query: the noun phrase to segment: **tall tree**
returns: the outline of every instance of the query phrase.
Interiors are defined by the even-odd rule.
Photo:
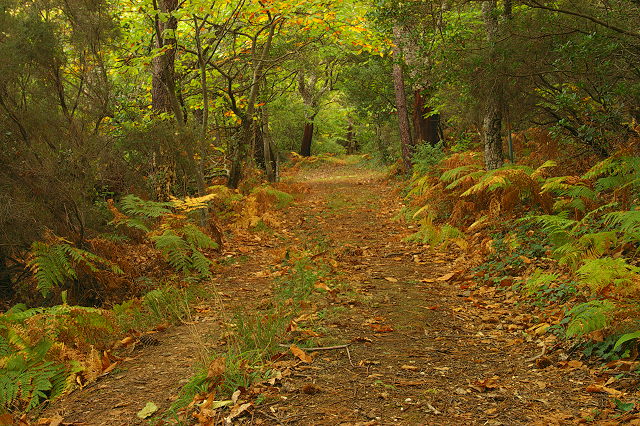
[[[488,171],[502,167],[503,161],[502,134],[501,136],[502,125],[503,101],[504,97],[503,78],[498,72],[494,72],[489,78],[483,122],[484,151],[485,157],[485,166]],[[496,44],[498,42],[499,24],[497,10],[497,0],[489,0],[482,3],[482,12],[486,30],[486,35],[489,46],[489,53],[490,63],[497,63]]]
[[[393,57],[394,62],[392,75],[396,102],[396,106],[401,143],[402,155],[402,163],[404,172],[407,173],[411,171],[412,167],[412,158],[414,147],[411,134],[404,76],[403,67],[403,58],[401,46],[403,35],[402,27],[399,23],[395,23],[393,27],[393,38],[394,42]]]

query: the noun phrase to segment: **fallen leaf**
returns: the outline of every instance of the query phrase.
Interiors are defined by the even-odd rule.
[[[494,376],[487,379],[481,380],[477,380],[471,384],[471,387],[479,392],[485,392],[488,390],[495,389],[499,387],[498,382],[499,376]]]
[[[213,410],[224,407],[230,406],[234,404],[235,403],[231,400],[220,400],[218,401],[212,401],[210,408]]]
[[[395,278],[391,277],[385,277],[384,279],[390,282],[393,282],[394,283],[399,281]]]
[[[311,363],[313,362],[313,358],[309,355],[307,354],[301,349],[294,344],[290,345],[290,350],[293,354],[295,356],[305,363]]]
[[[232,400],[233,404],[236,404],[241,394],[241,392],[240,390],[236,390],[232,395]]]
[[[378,333],[382,333],[391,332],[395,330],[390,326],[382,324],[369,324],[373,331]]]
[[[119,342],[121,346],[126,346],[133,343],[135,340],[136,339],[132,336],[128,336],[124,338]]]
[[[39,419],[37,424],[40,425],[57,426],[61,425],[63,421],[63,417],[59,415],[56,415],[50,418],[43,418]],[[11,415],[7,414],[0,417],[0,425],[14,425]],[[9,421],[4,421],[7,420]]]
[[[322,389],[315,385],[316,384],[309,383],[307,384],[306,384],[302,387],[302,391],[303,393],[311,395],[316,394],[322,392]]]
[[[418,370],[418,368],[417,366],[409,365],[402,365],[400,368],[404,370]]]
[[[213,384],[218,384],[222,381],[222,377],[226,370],[226,362],[224,357],[220,357],[213,360],[209,366],[208,370],[207,379]]]
[[[592,384],[588,386],[587,385],[586,391],[592,393],[606,393],[613,396],[618,397],[622,396],[624,393],[618,390],[601,385],[597,384]]]
[[[235,405],[231,410],[229,414],[225,419],[226,424],[231,424],[232,420],[239,416],[249,409],[254,404],[250,403],[245,403],[240,405]]]
[[[141,419],[145,419],[151,416],[156,412],[158,411],[158,409],[157,405],[152,402],[147,402],[147,403],[144,408],[140,410],[137,414],[137,417]]]
[[[457,271],[455,271],[450,273],[449,273],[437,278],[437,281],[441,281],[442,282],[451,280],[457,273]]]
[[[359,336],[352,339],[353,342],[359,342],[372,343],[373,341],[373,340],[367,337],[361,336]]]
[[[318,282],[313,286],[316,288],[324,290],[328,292],[332,291],[330,290],[332,289],[328,287],[327,284],[326,284],[322,282]]]

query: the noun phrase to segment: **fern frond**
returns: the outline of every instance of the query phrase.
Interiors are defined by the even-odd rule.
[[[615,309],[615,305],[610,300],[595,300],[578,305],[571,309],[567,315],[571,318],[566,333],[567,337],[578,337],[591,332],[605,328],[609,322],[609,313]]]
[[[212,262],[207,258],[198,250],[194,250],[191,256],[191,261],[193,269],[201,275],[205,276],[209,276],[211,273],[210,269]]]
[[[69,245],[65,243],[51,244],[36,241],[32,244],[30,253],[31,259],[28,263],[28,266],[36,277],[38,288],[45,298],[53,287],[61,285],[68,279],[77,278],[75,270],[69,261],[67,254],[67,248]]]
[[[121,201],[122,209],[126,214],[140,217],[151,218],[157,218],[167,214],[171,213],[171,208],[175,205],[171,202],[160,202],[144,200],[134,195],[130,194],[123,197]]]
[[[623,211],[611,212],[604,215],[605,223],[611,226],[615,226],[617,230],[629,235],[634,236],[640,233],[640,210],[632,210],[628,211]]]
[[[588,285],[593,291],[598,291],[610,285],[614,285],[618,287],[622,287],[631,285],[634,279],[640,272],[640,268],[629,264],[622,258],[602,257],[604,258],[592,259],[586,260],[582,266],[577,271],[578,275],[584,283]]]
[[[542,177],[547,169],[558,166],[556,162],[552,160],[548,160],[531,173],[530,174],[531,177],[535,179],[540,178]]]
[[[470,174],[470,172],[477,171],[482,167],[478,165],[472,164],[470,165],[465,165],[452,169],[446,171],[440,176],[440,180],[444,182],[452,182],[458,179],[463,176]]]
[[[189,245],[186,241],[171,230],[165,230],[161,235],[150,237],[154,242],[157,249],[160,250],[167,259],[171,266],[179,270],[188,270],[191,265],[191,262],[189,252]]]
[[[185,240],[190,244],[196,248],[210,249],[214,249],[218,248],[218,244],[208,235],[195,225],[191,224],[187,224],[180,230],[183,235]]]

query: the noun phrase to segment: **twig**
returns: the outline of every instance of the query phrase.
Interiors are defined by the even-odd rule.
[[[546,353],[547,348],[545,344],[543,344],[543,349],[541,353],[536,356],[533,357],[525,360],[525,362],[532,362],[544,356]]]
[[[308,351],[332,350],[348,348],[351,344],[352,343],[348,343],[348,344],[332,346],[324,347],[317,347],[303,348],[305,347],[299,348]],[[281,347],[288,348],[291,346],[290,345],[284,344],[280,344],[279,346]]]
[[[352,367],[355,367],[353,363],[352,362],[351,356],[350,353],[349,348],[347,345],[345,348],[346,350],[346,354],[347,352],[349,362]]]

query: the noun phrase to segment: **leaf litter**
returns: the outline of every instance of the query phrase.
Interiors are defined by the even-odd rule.
[[[318,258],[327,257],[336,279],[313,285],[324,297],[308,305],[306,311],[289,323],[287,334],[307,339],[323,339],[338,348],[325,357],[291,343],[269,361],[270,376],[235,391],[229,399],[216,399],[216,392],[199,397],[193,419],[201,424],[299,424],[303,425],[366,424],[546,424],[579,423],[592,418],[596,409],[602,418],[622,411],[630,423],[636,417],[628,400],[638,391],[620,391],[610,376],[636,368],[633,360],[609,364],[604,371],[595,370],[578,360],[565,358],[549,328],[553,322],[539,322],[527,309],[517,306],[514,293],[474,284],[463,266],[467,260],[459,248],[437,253],[402,242],[411,230],[391,219],[402,205],[389,184],[367,169],[329,170],[318,168],[299,178],[307,188],[298,203],[271,224],[280,229],[280,239],[258,240],[241,228],[227,250],[249,258],[243,265],[227,265],[219,270],[214,293],[225,293],[212,304],[200,303],[196,311],[202,318],[190,326],[172,327],[158,332],[159,345],[145,348],[135,359],[124,359],[93,388],[72,395],[48,410],[44,417],[53,418],[52,413],[64,413],[64,423],[79,423],[91,418],[94,423],[142,424],[136,415],[149,399],[158,402],[156,415],[161,415],[177,397],[199,355],[227,342],[221,312],[241,306],[247,313],[257,312],[260,301],[272,297],[273,282],[287,271],[275,268],[292,249],[323,237],[330,245]],[[218,357],[208,364],[207,381],[212,385],[221,383],[227,367]],[[340,209],[316,221],[309,219],[323,215],[327,201],[337,195],[350,200],[350,208]],[[535,363],[545,358],[543,369]],[[120,342],[124,348],[133,342]],[[334,342],[352,342],[351,346]]]

